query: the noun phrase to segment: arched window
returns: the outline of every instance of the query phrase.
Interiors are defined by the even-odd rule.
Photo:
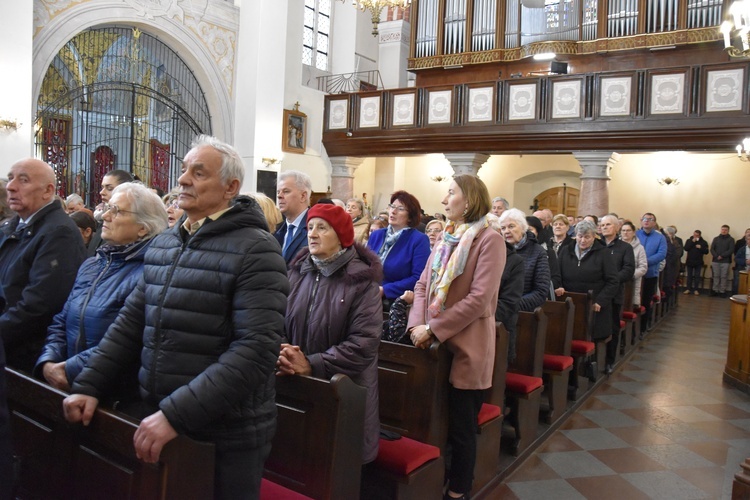
[[[331,18],[331,0],[305,0],[302,59],[303,64],[314,67],[322,71],[328,70],[330,40]]]

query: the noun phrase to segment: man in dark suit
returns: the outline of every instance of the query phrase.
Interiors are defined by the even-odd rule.
[[[79,230],[54,197],[56,182],[55,172],[49,165],[38,159],[26,158],[14,163],[8,175],[8,206],[18,214],[0,227],[0,285],[7,301],[6,307],[0,310],[0,333],[8,365],[14,368],[31,371],[40,353],[47,333],[47,329],[53,318],[63,307],[72,288],[79,267],[85,258],[85,247]]]
[[[282,254],[288,266],[300,250],[307,246],[307,216],[312,190],[312,184],[309,176],[299,171],[285,171],[279,175],[279,180],[277,186],[277,197],[278,207],[284,219],[277,227],[274,235],[282,248]]]

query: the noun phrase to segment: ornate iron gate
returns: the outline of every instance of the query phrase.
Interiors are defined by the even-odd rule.
[[[48,162],[56,171],[58,179],[58,193],[62,196],[78,192],[90,206],[98,204],[101,179],[108,170],[119,169],[129,171],[146,184],[167,191],[176,184],[181,162],[196,134],[211,133],[210,117],[204,94],[192,72],[176,53],[156,38],[135,29],[107,28],[82,32],[67,43],[48,68],[38,100],[36,127],[37,156]]]

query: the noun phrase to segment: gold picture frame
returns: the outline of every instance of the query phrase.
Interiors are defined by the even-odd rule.
[[[283,122],[282,147],[282,151],[293,153],[304,154],[306,149],[307,123],[307,115],[299,111],[299,102],[296,102],[293,110],[284,109]]]

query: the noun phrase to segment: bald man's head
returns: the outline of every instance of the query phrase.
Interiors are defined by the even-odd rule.
[[[27,158],[17,162],[12,166],[8,175],[9,182],[6,187],[8,194],[8,204],[11,209],[18,213],[21,218],[26,219],[51,201],[54,196],[56,180],[54,170],[47,164],[39,159]]]

